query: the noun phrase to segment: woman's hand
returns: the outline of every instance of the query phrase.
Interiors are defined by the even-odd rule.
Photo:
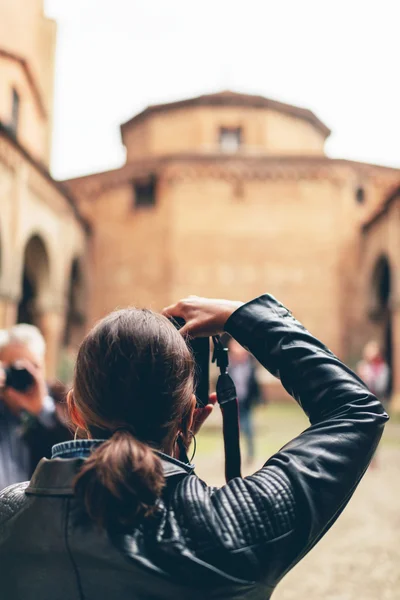
[[[216,393],[210,394],[208,404],[204,406],[196,408],[194,412],[192,425],[191,429],[194,435],[196,435],[204,423],[206,419],[210,416],[217,401],[217,397]]]
[[[195,296],[189,296],[188,298],[181,300],[177,303],[166,308],[161,313],[168,317],[180,317],[185,320],[185,324],[180,331],[183,335],[188,335],[192,337],[206,337],[219,334],[223,332],[225,324],[228,319],[243,303],[238,301],[234,301],[203,298]]]

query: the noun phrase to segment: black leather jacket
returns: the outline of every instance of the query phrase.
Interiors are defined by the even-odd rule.
[[[30,600],[175,599],[268,598],[281,577],[310,550],[334,522],[349,500],[368,465],[380,438],[387,417],[381,405],[356,376],[299,324],[283,306],[266,294],[242,307],[227,321],[226,330],[251,351],[263,365],[278,377],[310,418],[311,426],[274,456],[254,475],[233,481],[221,488],[210,488],[187,468],[172,459],[163,461],[167,483],[158,515],[145,520],[128,535],[106,533],[93,526],[74,497],[71,482],[83,459],[43,459],[29,484],[12,486],[0,494],[0,589],[3,600]]]

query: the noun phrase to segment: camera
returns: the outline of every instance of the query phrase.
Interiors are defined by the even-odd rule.
[[[220,406],[222,415],[225,458],[225,477],[227,482],[236,477],[241,477],[241,463],[238,406],[236,389],[233,381],[227,371],[229,362],[226,336],[212,336],[214,347],[212,362],[215,362],[220,371],[216,387],[217,399]],[[195,393],[197,401],[197,407],[206,406],[209,401],[210,341],[210,337],[200,338],[193,338],[187,337],[186,342],[193,354],[196,367]],[[171,316],[170,321],[179,331],[185,323],[184,319]]]
[[[24,368],[20,368],[15,365],[11,365],[5,369],[5,387],[11,387],[16,390],[20,392],[24,392],[34,383],[34,379],[32,375],[28,370]]]
[[[209,386],[210,344],[210,340],[208,337],[200,338],[193,338],[187,337],[185,341],[189,347],[193,355],[195,362],[195,393],[198,406],[206,406],[209,401]],[[170,318],[172,323],[178,330],[182,328],[185,323],[184,319],[177,317]]]

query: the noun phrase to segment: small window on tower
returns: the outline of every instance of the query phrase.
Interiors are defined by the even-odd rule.
[[[242,128],[232,128],[220,127],[219,140],[220,148],[222,152],[234,153],[238,151],[241,145],[242,139]]]
[[[356,189],[356,199],[357,203],[362,204],[365,202],[365,189],[361,186]]]
[[[12,107],[11,118],[9,128],[15,137],[17,134],[19,119],[20,102],[20,98],[18,93],[13,87],[12,92]]]
[[[153,175],[147,179],[134,181],[133,185],[134,187],[134,204],[135,208],[150,208],[156,205],[156,179]]]

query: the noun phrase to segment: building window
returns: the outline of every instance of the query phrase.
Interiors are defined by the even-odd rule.
[[[219,142],[220,148],[222,152],[234,153],[238,151],[241,145],[242,139],[242,130],[240,127],[236,128],[231,128],[221,127],[219,135]]]
[[[152,176],[145,180],[140,180],[134,181],[133,185],[134,189],[134,208],[149,208],[155,206],[156,202],[156,178]]]
[[[365,202],[365,189],[362,187],[358,187],[355,194],[357,203],[362,204]]]
[[[17,133],[19,120],[20,104],[20,98],[18,93],[13,87],[12,92],[12,104],[11,119],[9,129],[16,137]]]

